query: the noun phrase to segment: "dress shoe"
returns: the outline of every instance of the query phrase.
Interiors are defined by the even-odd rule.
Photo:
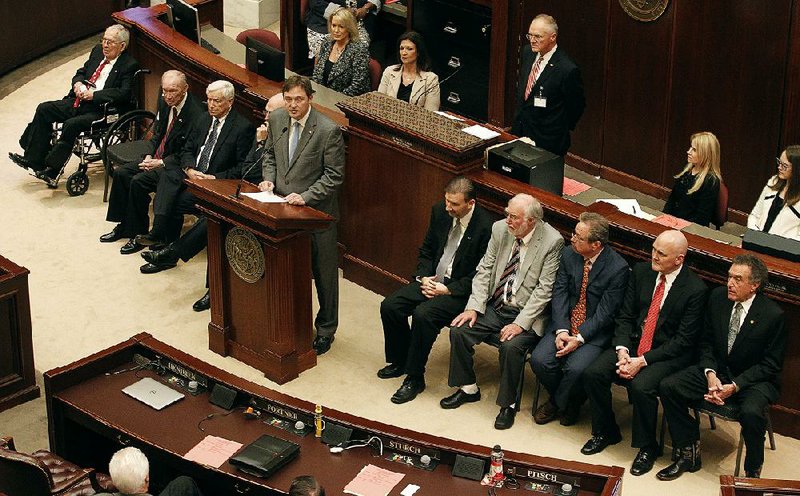
[[[120,254],[126,255],[138,252],[145,248],[144,246],[140,245],[135,242],[135,238],[130,238],[120,249]]]
[[[651,470],[658,455],[658,447],[647,447],[645,448],[641,448],[637,454],[630,469],[630,473],[635,476],[643,475],[647,473]]]
[[[745,476],[748,478],[760,478],[762,467],[760,467],[754,470],[745,470]]]
[[[581,453],[585,455],[590,455],[602,452],[607,447],[619,443],[622,439],[621,435],[618,433],[615,435],[593,435],[591,439],[585,443],[585,444],[581,449]]]
[[[318,356],[323,354],[329,351],[334,340],[334,336],[317,336],[314,340],[312,346]]]
[[[199,312],[207,310],[210,308],[210,294],[208,290],[204,295],[194,303],[192,307],[194,311]]]
[[[696,472],[702,467],[698,442],[691,445],[678,450],[678,458],[670,465],[658,472],[656,476],[659,480],[666,481],[670,481],[676,479],[685,472]]]
[[[515,408],[511,407],[501,407],[500,411],[495,419],[494,428],[499,430],[503,430],[511,428],[513,426],[516,412]]]
[[[179,258],[177,254],[170,246],[168,246],[160,250],[151,250],[141,253],[141,257],[146,261],[151,264],[157,265],[162,264],[172,264],[172,266],[176,265]]]
[[[425,380],[419,377],[407,376],[399,389],[394,394],[391,398],[391,401],[396,404],[402,404],[413,400],[419,393],[423,392],[426,386],[424,381]]]
[[[100,242],[105,243],[114,242],[123,238],[124,236],[122,230],[122,224],[118,223],[113,229],[112,231],[102,235],[99,237]]]
[[[570,405],[568,404],[564,411],[560,412],[560,418],[559,423],[563,426],[570,426],[576,424],[579,418],[580,410],[581,405]]]
[[[142,235],[138,235],[134,238],[136,243],[146,247],[154,245],[160,243],[164,243],[164,241],[158,234],[151,232]]]
[[[544,405],[540,406],[536,411],[534,415],[534,419],[535,423],[541,425],[546,424],[558,418],[559,414],[557,406],[550,401],[547,401]]]
[[[382,368],[377,372],[377,376],[382,379],[387,379],[399,377],[404,374],[404,369],[402,365],[392,363]]]
[[[58,186],[58,180],[60,176],[60,173],[49,168],[48,168],[34,172],[34,176],[38,179],[44,181],[50,189],[56,189]]]
[[[35,167],[22,155],[13,152],[9,152],[9,158],[16,164],[24,169],[35,169]]]
[[[140,266],[140,272],[144,274],[152,274],[156,273],[173,268],[178,264],[176,263],[162,263],[160,264],[148,263]]]
[[[440,401],[440,406],[445,409],[455,409],[466,403],[479,401],[481,398],[480,390],[473,394],[465,393],[460,387],[455,393],[445,398]]]

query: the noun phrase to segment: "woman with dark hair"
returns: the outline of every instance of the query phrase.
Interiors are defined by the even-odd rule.
[[[418,32],[410,31],[401,35],[398,41],[398,50],[401,63],[387,67],[384,71],[377,91],[433,111],[439,110],[440,100],[439,78],[436,74],[430,71],[430,60],[422,37]]]
[[[369,64],[369,52],[367,46],[360,40],[355,17],[348,8],[339,8],[328,19],[329,34],[323,41],[315,61],[312,80],[317,83],[349,96],[356,96],[368,92],[370,87],[368,64]]]
[[[749,229],[757,230],[793,239],[800,240],[800,145],[790,145],[785,150],[777,160],[777,174],[770,179],[762,191],[756,204],[748,217],[747,225]]]
[[[720,161],[720,145],[715,135],[709,132],[700,132],[692,135],[689,149],[687,151],[687,164],[680,173],[675,176],[675,183],[663,211],[669,214],[700,225],[707,226],[712,220],[716,211],[721,180]]]

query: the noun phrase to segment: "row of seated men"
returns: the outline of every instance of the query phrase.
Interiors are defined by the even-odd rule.
[[[752,254],[737,255],[729,269],[727,285],[710,290],[684,263],[689,243],[679,230],[666,230],[654,240],[651,260],[632,267],[609,245],[609,222],[597,213],[583,212],[566,247],[562,235],[543,220],[542,206],[530,195],[518,194],[508,202],[505,219],[492,223],[488,214],[476,201],[474,185],[465,177],[456,177],[446,185],[444,202],[434,205],[413,281],[382,301],[381,309],[387,365],[376,373],[382,380],[406,376],[390,401],[400,404],[410,401],[425,390],[425,367],[432,347],[442,327],[450,326],[450,359],[448,384],[457,390],[439,402],[443,409],[454,409],[482,399],[473,366],[474,346],[484,341],[499,346],[499,383],[495,429],[509,429],[514,422],[522,373],[528,352],[532,369],[549,393],[549,400],[535,412],[535,423],[543,424],[560,417],[562,425],[573,425],[587,396],[591,405],[592,435],[580,451],[586,455],[598,453],[623,439],[612,408],[611,384],[627,386],[633,408],[632,447],[639,449],[630,469],[635,476],[649,472],[660,453],[656,437],[658,404],[660,398],[679,459],[657,474],[660,480],[673,480],[686,471],[700,470],[699,423],[688,411],[704,400],[717,405],[732,404],[739,408],[747,452],[744,468],[748,476],[758,477],[762,467],[767,404],[777,401],[786,338],[783,311],[761,292],[769,274],[764,262]]]

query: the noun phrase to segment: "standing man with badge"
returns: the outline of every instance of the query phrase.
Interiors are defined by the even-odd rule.
[[[536,146],[561,156],[565,156],[571,144],[570,131],[574,129],[585,108],[585,101],[582,82],[579,68],[557,44],[558,26],[554,18],[545,14],[540,14],[533,19],[526,36],[530,43],[530,49],[523,47],[516,102],[517,111],[512,128],[512,134],[529,137],[535,141]]]

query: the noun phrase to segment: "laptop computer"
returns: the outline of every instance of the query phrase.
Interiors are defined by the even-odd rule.
[[[173,403],[185,397],[185,395],[151,378],[143,378],[137,382],[123,389],[122,392],[140,401],[157,410],[160,410]]]

